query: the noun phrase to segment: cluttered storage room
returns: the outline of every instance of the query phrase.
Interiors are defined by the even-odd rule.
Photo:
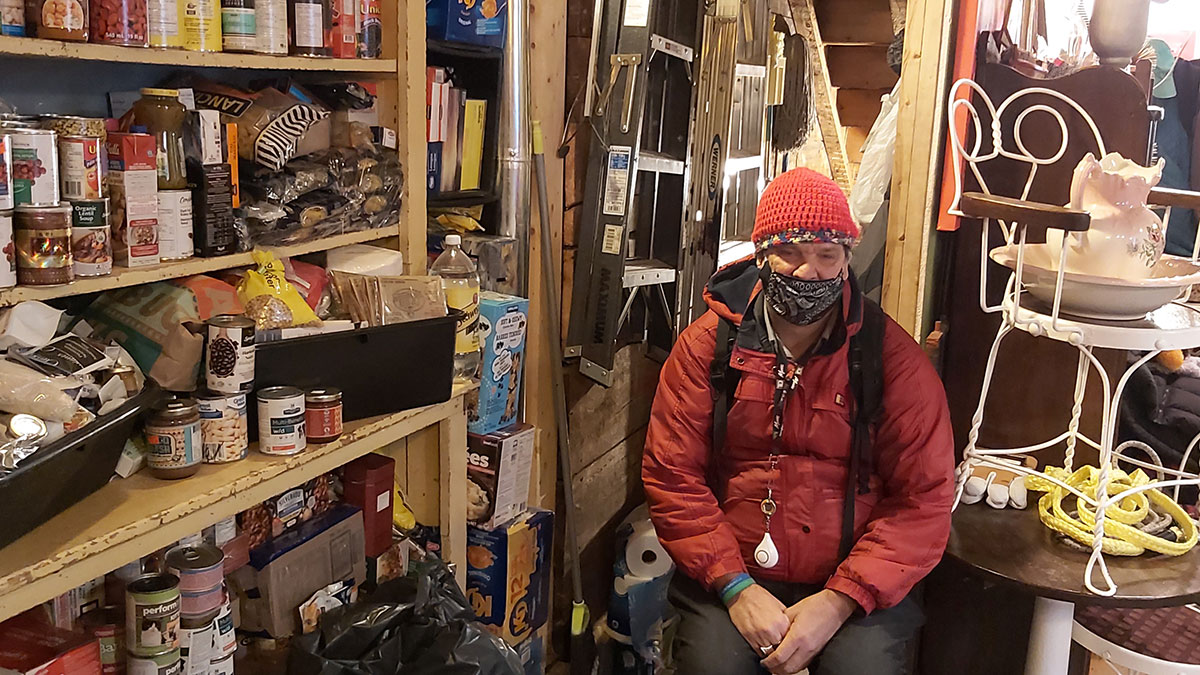
[[[0,675],[1200,675],[1200,0],[0,0]]]

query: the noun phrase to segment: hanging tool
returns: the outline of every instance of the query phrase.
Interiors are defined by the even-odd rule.
[[[563,549],[569,554],[572,591],[572,608],[570,626],[572,641],[572,657],[578,657],[576,646],[589,638],[590,623],[588,606],[584,602],[580,569],[580,550],[577,536],[576,505],[573,495],[573,475],[568,416],[563,368],[563,352],[561,342],[561,307],[560,292],[555,280],[561,279],[554,264],[550,228],[547,183],[541,123],[535,120],[532,124],[532,134],[534,169],[538,198],[540,229],[541,265],[547,321],[545,333],[549,344],[559,457],[559,466],[563,489],[566,544]]]

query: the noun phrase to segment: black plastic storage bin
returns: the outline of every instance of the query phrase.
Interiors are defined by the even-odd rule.
[[[133,434],[136,423],[166,393],[148,379],[144,390],[115,410],[98,418],[86,426],[40,449],[11,472],[0,476],[0,511],[3,515],[0,528],[0,547],[6,546],[104,486],[112,477],[127,439]]]
[[[317,387],[337,387],[343,391],[343,418],[347,421],[393,413],[449,400],[452,389],[456,316],[452,316],[262,343],[256,347],[255,389],[281,385],[298,387],[305,390]],[[249,396],[250,437],[257,438],[257,404],[255,396]]]

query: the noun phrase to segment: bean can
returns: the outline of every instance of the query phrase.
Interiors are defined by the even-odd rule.
[[[243,316],[233,315],[216,315],[207,321],[207,337],[205,353],[205,382],[209,390],[219,393],[244,393],[253,390],[255,350],[255,321]]]
[[[58,285],[70,283],[73,279],[73,270],[71,230],[71,207],[67,205],[45,207],[18,206],[13,219],[13,239],[18,283],[25,285]]]
[[[24,0],[0,0],[0,35],[19,37],[26,36]]]
[[[180,27],[180,0],[147,0],[147,23],[148,43],[150,47],[160,48],[177,49],[182,47],[182,35]]]
[[[288,12],[287,8],[288,0],[255,0],[256,51],[260,53],[281,55],[288,53]]]
[[[197,397],[203,437],[203,458],[206,463],[226,463],[244,459],[248,453],[247,395],[243,393],[231,394],[217,394],[202,394]]]
[[[152,656],[174,653],[178,656],[180,619],[180,602],[179,579],[175,575],[166,573],[140,575],[126,586],[126,644],[131,655]]]
[[[13,174],[11,159],[11,137],[0,129],[0,210],[9,210],[15,206],[14,197]]]
[[[256,50],[257,46],[256,11],[255,0],[221,0],[221,18],[223,50],[234,52],[252,52]]]
[[[259,434],[259,451],[267,455],[291,455],[300,453],[306,448],[304,392],[295,387],[277,386],[260,390],[257,395]]]
[[[89,35],[88,0],[39,0],[33,4],[36,12],[33,17],[36,27],[37,38],[82,42],[87,42]]]
[[[61,198],[68,200],[83,200],[98,199],[104,196],[104,184],[102,179],[100,163],[102,142],[98,136],[59,136],[58,143],[61,192]]]
[[[108,220],[108,198],[103,199],[74,201],[70,203],[72,210],[72,253],[74,273],[76,277],[90,277],[103,276],[111,273],[113,265],[113,256],[111,232]]]
[[[57,134],[53,131],[38,129],[9,129],[14,200],[16,205],[46,206],[56,206],[60,199],[58,168]]]
[[[202,433],[198,407],[192,399],[172,399],[164,402],[155,407],[145,426],[146,440],[149,447],[147,462],[152,474],[159,478],[170,479],[183,478],[195,474],[202,460]]]
[[[13,225],[13,211],[4,209],[0,214],[0,288],[8,288],[16,285],[17,281],[16,254],[14,248]]]
[[[93,0],[90,14],[91,38],[92,42],[125,46],[144,47],[148,46],[147,20],[147,0]]]
[[[157,227],[160,259],[165,261],[186,259],[194,256],[192,192],[186,190],[160,190],[157,194]]]
[[[131,654],[128,659],[127,675],[183,675],[183,663],[180,650],[176,649],[172,651],[158,655],[146,656]]]
[[[182,39],[184,49],[202,52],[218,52],[222,50],[222,37],[220,0],[180,0],[180,15]]]

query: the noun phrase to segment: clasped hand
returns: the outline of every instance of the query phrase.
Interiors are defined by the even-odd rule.
[[[774,675],[792,675],[803,670],[823,648],[851,615],[856,605],[848,596],[826,589],[804,599],[790,607],[786,607],[766,589],[758,585],[753,585],[741,592],[729,606],[730,618],[739,632],[758,653],[766,655],[761,664]]]

